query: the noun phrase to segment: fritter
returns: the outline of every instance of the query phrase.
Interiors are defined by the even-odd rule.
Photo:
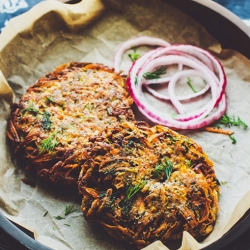
[[[68,187],[77,187],[77,181],[82,163],[85,158],[85,148],[89,141],[89,138],[101,134],[108,128],[116,127],[121,121],[130,121],[134,120],[134,116],[131,106],[133,102],[127,91],[126,79],[123,75],[115,73],[113,69],[100,64],[74,62],[60,66],[53,72],[48,74],[40,79],[32,86],[27,89],[27,91],[13,107],[8,121],[7,132],[7,136],[11,143],[14,153],[18,160],[25,166],[26,170],[36,175],[44,181],[58,185],[64,185]]]
[[[101,224],[108,233],[117,239],[127,241],[141,248],[157,240],[167,243],[168,240],[181,239],[184,230],[188,232],[197,239],[207,236],[213,230],[218,211],[219,184],[215,175],[213,164],[199,145],[189,138],[158,124],[151,128],[142,122],[138,123],[124,122],[117,127],[108,130],[105,138],[98,137],[92,138],[93,144],[89,151],[89,157],[83,165],[79,178],[79,190],[82,195],[82,211],[87,221]]]

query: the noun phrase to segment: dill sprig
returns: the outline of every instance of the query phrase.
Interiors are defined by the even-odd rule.
[[[41,143],[39,147],[40,151],[43,152],[52,152],[57,145],[58,145],[57,136],[57,131],[53,132],[55,133],[49,134],[51,135],[47,138],[41,141]]]
[[[240,117],[235,118],[235,116],[233,116],[223,115],[221,119],[219,120],[219,124],[224,124],[224,125],[229,127],[234,126],[236,126],[244,129],[248,129],[248,125],[240,119]]]
[[[41,123],[42,127],[46,130],[50,130],[51,126],[52,123],[50,119],[51,115],[48,111],[45,110],[44,114],[43,112],[43,118],[42,116]]]
[[[59,215],[58,216],[54,216],[54,218],[58,220],[62,220],[66,218],[64,217],[63,217]]]
[[[128,54],[128,55],[132,61],[133,62],[137,60],[139,58],[140,58],[141,55],[138,53],[136,53],[137,48],[133,48],[133,53],[132,54]]]
[[[124,203],[130,200],[146,185],[146,181],[144,180],[142,180],[134,186],[130,186],[128,187],[126,192],[126,196],[124,200]]]
[[[171,161],[168,161],[166,157],[164,157],[161,164],[157,163],[155,168],[154,171],[154,176],[158,178],[163,174],[161,173],[165,173],[166,179],[166,181],[168,181],[172,172],[173,168],[173,165]]]
[[[138,83],[138,77],[135,77],[135,85],[139,84]]]
[[[66,206],[64,211],[64,215],[66,216],[69,215],[69,214],[74,212],[78,210],[77,209],[73,209],[74,207],[74,205],[68,205],[70,206]]]
[[[156,79],[160,78],[160,76],[166,73],[167,66],[161,66],[159,67],[155,70],[152,72],[147,72],[143,74],[143,77],[148,80],[152,79]]]
[[[46,96],[46,102],[49,103],[55,104],[56,103],[52,96]]]
[[[27,112],[35,114],[39,114],[40,112],[39,111],[35,106],[33,102],[30,102],[28,107],[22,111],[23,116],[26,112]]]
[[[154,176],[157,178],[159,178],[162,174],[163,173],[165,168],[163,164],[161,164],[157,163],[155,168],[154,171]]]
[[[188,76],[187,83],[194,93],[198,92],[194,89],[194,88],[192,84],[191,80]]]
[[[74,205],[69,205],[65,207],[63,215],[60,215],[54,216],[55,219],[60,220],[66,219],[66,216],[70,214],[71,213],[75,212],[77,209],[73,209],[74,207]]]
[[[234,136],[233,135],[229,135],[229,137],[232,141],[232,144],[236,144],[237,142]]]
[[[83,108],[83,109],[88,108],[86,109],[92,110],[93,109],[93,105],[90,104],[92,103],[86,103]]]
[[[44,217],[46,217],[48,213],[48,211],[46,211],[43,216]]]

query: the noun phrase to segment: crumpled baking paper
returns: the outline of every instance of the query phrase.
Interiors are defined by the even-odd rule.
[[[221,50],[220,44],[212,37],[206,31],[202,26],[189,16],[163,1],[155,0],[122,0],[118,1],[84,0],[74,5],[65,4],[55,1],[46,1],[40,3],[26,13],[11,20],[0,36],[0,162],[0,210],[10,219],[34,232],[36,240],[54,249],[85,249],[112,250],[117,249],[124,250],[133,249],[130,245],[117,241],[110,236],[99,226],[89,224],[84,220],[80,208],[80,199],[78,195],[63,192],[59,190],[51,190],[41,183],[33,187],[23,183],[22,179],[27,177],[23,169],[18,168],[6,141],[6,125],[10,110],[10,105],[20,97],[30,85],[47,73],[52,71],[61,64],[72,61],[99,62],[111,67],[115,52],[120,43],[134,36],[143,35],[155,36],[163,38],[172,43],[192,44],[211,51],[223,63],[228,80],[226,91],[228,105],[227,114],[238,116],[248,124],[250,124],[249,112],[250,108],[249,98],[250,94],[250,61],[242,55],[234,51],[228,50]],[[189,136],[202,146],[204,150],[214,163],[217,176],[221,183],[220,210],[214,230],[201,244],[194,240],[188,233],[184,232],[182,242],[165,246],[158,240],[145,248],[145,250],[181,249],[198,249],[206,246],[217,240],[233,226],[250,207],[250,148],[249,131],[237,128],[233,128],[237,142],[234,146],[228,136],[201,131],[180,131],[185,135]],[[126,52],[121,68],[127,73],[129,62]],[[73,206],[73,212],[65,217],[63,213],[66,206]],[[144,119],[139,114],[137,119]],[[58,220],[59,216],[66,218]]]

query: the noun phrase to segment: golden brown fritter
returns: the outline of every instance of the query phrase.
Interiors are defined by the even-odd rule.
[[[63,184],[67,186],[76,186],[82,162],[85,158],[85,154],[84,147],[88,144],[89,138],[101,134],[105,129],[117,126],[120,122],[134,120],[134,115],[131,109],[132,99],[128,94],[125,77],[119,74],[115,73],[113,69],[100,64],[82,63],[69,63],[59,67],[53,72],[48,74],[39,80],[32,86],[28,88],[26,93],[21,97],[19,103],[14,105],[8,122],[7,133],[15,154],[19,160],[28,170],[47,182],[57,184]]]
[[[197,239],[210,233],[214,226],[218,211],[218,200],[219,188],[212,163],[199,145],[190,139],[173,131],[166,127],[158,125],[151,128],[142,122],[137,124],[129,122],[125,122],[112,129],[108,129],[106,138],[97,137],[93,139],[93,147],[89,149],[89,158],[82,167],[79,179],[79,190],[83,197],[82,202],[82,209],[84,216],[88,222],[96,222],[101,224],[109,234],[120,240],[128,241],[140,248],[145,246],[156,240],[160,240],[165,244],[168,240],[181,239],[184,229]]]

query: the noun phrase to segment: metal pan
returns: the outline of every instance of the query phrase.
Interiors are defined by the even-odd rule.
[[[219,4],[210,0],[162,0],[178,8],[196,20],[206,28],[208,32],[220,42],[223,49],[234,49],[250,59],[250,28],[237,16]],[[9,250],[23,250],[27,249],[38,250],[50,250],[52,249],[40,243],[33,239],[32,234],[27,234],[24,229],[21,229],[11,222],[0,212],[0,235],[7,238],[8,243],[6,244],[0,243],[0,249]],[[203,250],[219,250],[229,245],[250,228],[250,210],[248,210],[239,222],[221,238],[207,247],[203,248]],[[70,1],[70,3],[80,2],[78,1]]]

